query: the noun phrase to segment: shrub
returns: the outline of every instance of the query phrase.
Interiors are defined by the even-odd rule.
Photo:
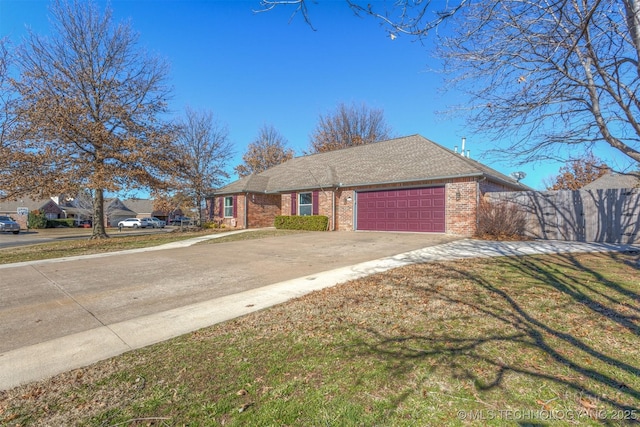
[[[478,211],[477,237],[504,240],[520,240],[524,239],[526,226],[526,213],[515,204],[503,201],[495,202],[488,201],[484,198],[481,198]]]
[[[72,218],[69,218],[65,219],[55,219],[47,220],[46,227],[49,228],[69,227],[73,227],[75,224],[75,220]]]
[[[312,216],[276,216],[274,225],[276,229],[306,230],[309,231],[327,231],[329,220],[327,216],[314,215]]]
[[[28,227],[34,229],[42,229],[46,228],[47,224],[47,219],[44,213],[37,210],[35,210],[28,213]]]

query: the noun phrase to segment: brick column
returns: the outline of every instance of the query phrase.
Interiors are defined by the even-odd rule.
[[[477,219],[478,193],[478,183],[474,181],[472,182],[458,182],[446,184],[446,232],[449,234],[471,237],[476,233]]]

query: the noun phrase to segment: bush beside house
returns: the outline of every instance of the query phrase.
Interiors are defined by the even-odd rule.
[[[329,219],[327,216],[317,215],[312,215],[310,216],[276,216],[274,225],[276,229],[304,230],[309,231],[327,231],[329,224]]]

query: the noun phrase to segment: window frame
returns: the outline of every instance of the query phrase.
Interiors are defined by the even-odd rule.
[[[226,218],[233,218],[234,206],[234,200],[233,196],[226,196],[224,197],[223,210],[223,217]]]
[[[298,195],[298,216],[309,216],[313,215],[313,192],[299,192]],[[304,195],[308,195],[308,203],[302,203],[302,198]],[[304,210],[305,213],[303,213],[303,208]],[[307,211],[308,209],[308,213],[306,213]]]

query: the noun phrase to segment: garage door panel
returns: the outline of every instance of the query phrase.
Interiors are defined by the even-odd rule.
[[[386,190],[370,192],[357,192],[357,211],[356,216],[358,230],[397,231],[445,232],[445,187],[431,187],[403,190]]]

